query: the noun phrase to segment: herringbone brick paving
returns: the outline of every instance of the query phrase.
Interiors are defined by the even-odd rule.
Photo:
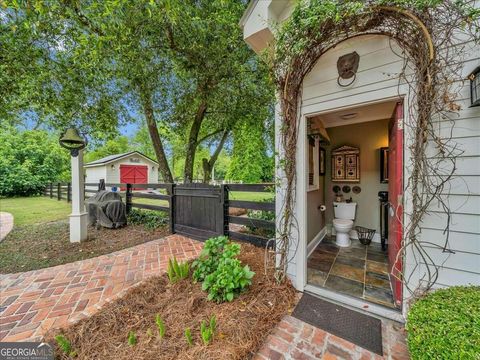
[[[102,307],[102,305],[121,296],[132,286],[149,277],[165,272],[170,257],[175,256],[180,261],[196,258],[201,250],[202,243],[177,235],[171,235],[164,238],[106,255],[94,258],[49,268],[14,274],[0,275],[0,341],[18,341],[39,340],[50,328],[61,328],[84,317],[92,315]]]

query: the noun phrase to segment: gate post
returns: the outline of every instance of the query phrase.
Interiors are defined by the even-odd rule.
[[[175,208],[175,196],[174,192],[175,184],[173,183],[171,184],[167,184],[166,190],[170,198],[169,199],[169,223],[170,231],[173,235],[175,232],[174,220]]]
[[[129,214],[132,208],[132,184],[127,183],[126,186],[126,210],[127,214]]]
[[[53,183],[50,183],[50,198],[53,198]]]
[[[67,202],[71,202],[71,184],[69,181],[67,184]]]
[[[229,234],[229,194],[228,185],[222,184],[221,187],[221,198],[223,209],[223,234],[226,236],[230,235]]]
[[[61,198],[61,183],[57,183],[57,200],[59,200],[60,202]]]

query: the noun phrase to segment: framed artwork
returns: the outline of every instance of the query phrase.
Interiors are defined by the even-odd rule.
[[[324,148],[320,147],[319,150],[319,174],[320,176],[324,176],[326,172],[326,151]]]
[[[360,182],[360,176],[359,149],[354,147],[348,146],[342,146],[332,152],[332,182]]]
[[[380,183],[388,183],[389,179],[388,172],[388,155],[389,151],[388,147],[383,147],[381,148],[380,149]]]

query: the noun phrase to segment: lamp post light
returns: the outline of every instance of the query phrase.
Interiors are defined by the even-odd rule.
[[[61,146],[69,150],[71,154],[71,187],[72,195],[71,199],[72,203],[72,212],[70,216],[70,242],[80,242],[87,239],[87,227],[88,215],[85,210],[84,199],[84,187],[83,164],[83,149],[86,147],[87,143],[86,139],[82,138],[76,128],[72,127],[64,132],[60,137],[59,142]]]

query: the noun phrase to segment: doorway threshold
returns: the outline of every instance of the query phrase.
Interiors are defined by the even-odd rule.
[[[405,318],[399,310],[386,308],[386,307],[379,305],[357,298],[346,295],[320,287],[307,284],[304,289],[304,291],[311,294],[327,300],[335,302],[354,310],[381,318],[387,319],[401,323],[405,323]]]

